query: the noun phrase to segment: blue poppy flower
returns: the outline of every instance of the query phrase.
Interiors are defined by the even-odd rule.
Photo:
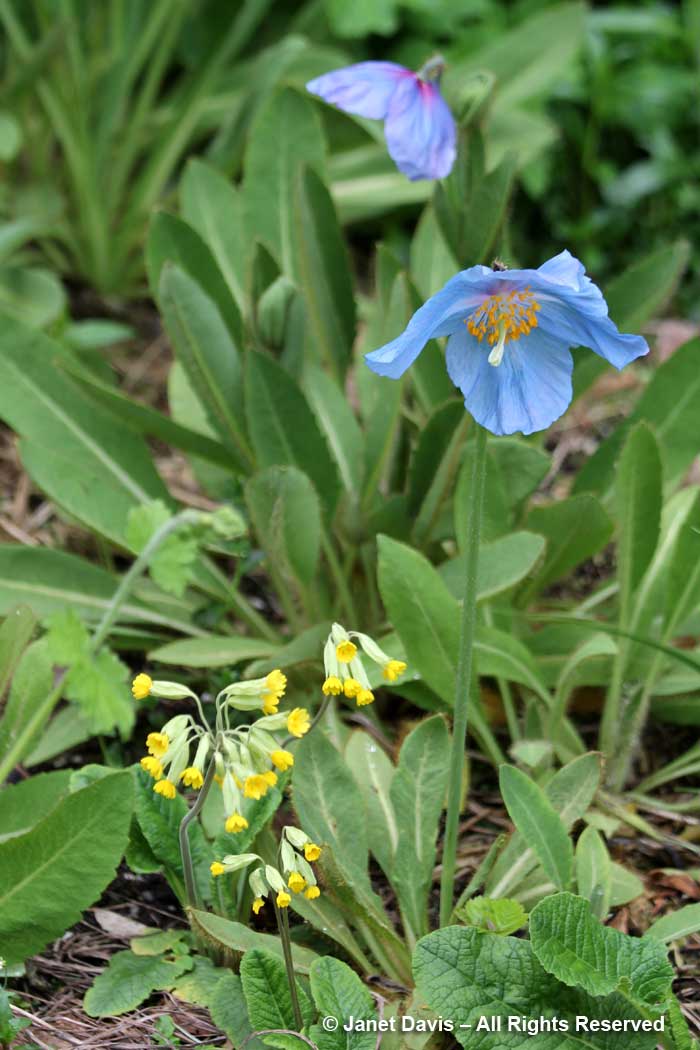
[[[438,80],[443,64],[441,58],[429,61],[418,74],[396,63],[371,61],[359,63],[327,73],[307,83],[307,90],[346,112],[369,118],[383,120],[388,151],[400,171],[412,180],[444,178],[450,173],[456,156],[456,129],[453,117],[440,91]]]
[[[397,379],[407,370],[430,339],[447,335],[446,365],[450,377],[464,395],[465,406],[477,422],[496,435],[542,431],[563,414],[572,400],[572,347],[587,346],[618,369],[648,353],[648,345],[641,336],[621,334],[608,315],[607,305],[599,288],[586,276],[584,266],[566,250],[534,270],[495,270],[479,264],[457,274],[414,314],[401,336],[365,356],[370,369],[381,375]]]

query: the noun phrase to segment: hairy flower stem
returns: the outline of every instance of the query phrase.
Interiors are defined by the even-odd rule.
[[[453,907],[457,841],[461,802],[462,774],[467,731],[470,691],[472,687],[473,651],[476,617],[477,575],[484,497],[486,466],[487,434],[485,429],[477,425],[471,487],[469,491],[470,507],[467,534],[463,598],[460,627],[460,637],[456,684],[448,792],[447,812],[443,848],[440,894],[440,926],[449,925]]]
[[[122,578],[91,640],[92,651],[96,653],[107,637],[121,609],[136,581],[147,568],[154,554],[167,537],[182,525],[196,522],[200,516],[199,512],[188,509],[177,514],[158,528]]]
[[[288,916],[286,910],[278,907],[277,902],[273,902],[278,929],[282,945],[285,964],[294,1014],[295,1022],[299,1031],[303,1029],[304,1024],[299,1001],[293,962]]]
[[[186,903],[189,907],[196,908],[200,907],[199,896],[196,883],[188,833],[189,825],[198,815],[202,809],[213,781],[215,772],[215,762],[211,760],[207,769],[203,784],[197,796],[195,803],[181,821],[179,829],[179,842],[185,882]]]

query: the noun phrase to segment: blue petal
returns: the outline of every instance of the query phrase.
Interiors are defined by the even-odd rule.
[[[537,270],[516,270],[493,273],[492,277],[495,284],[491,291],[529,288],[542,307],[537,316],[538,329],[571,347],[586,346],[619,369],[649,352],[648,343],[640,336],[620,333],[616,325],[608,316],[608,308],[601,291],[585,273],[583,265],[566,251],[549,260]]]
[[[312,80],[306,84],[306,89],[346,112],[373,119],[385,119],[391,98],[400,82],[416,79],[410,71],[395,63],[370,61],[349,66],[330,72]]]
[[[400,170],[412,180],[444,178],[449,174],[453,166],[456,154],[456,131],[454,119],[436,84],[415,77],[400,81],[390,102],[385,124],[385,134],[389,153]]]
[[[428,341],[433,338],[452,334],[464,326],[464,320],[485,295],[481,287],[491,274],[491,270],[484,266],[475,266],[457,274],[437,293],[415,312],[402,334],[382,347],[365,355],[365,359],[370,368],[378,374],[396,379],[400,377],[418,356]]]
[[[527,434],[546,429],[565,412],[572,399],[572,357],[566,346],[536,329],[529,335],[507,344],[501,364],[495,367],[488,363],[490,347],[480,343],[463,328],[449,338],[446,359],[449,375],[464,395],[466,408],[477,422],[496,435],[506,435],[520,432]]]
[[[544,300],[538,295],[542,308],[538,315],[538,328],[543,332],[563,342],[570,347],[583,346],[588,347],[619,370],[650,351],[648,345],[643,337],[631,334],[621,334],[612,320],[606,315],[591,311],[589,307],[590,299],[584,295],[567,297],[563,296],[558,300]]]

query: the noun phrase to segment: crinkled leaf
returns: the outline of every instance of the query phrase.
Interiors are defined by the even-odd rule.
[[[509,935],[520,929],[528,923],[527,914],[521,904],[517,901],[506,898],[495,900],[481,896],[468,901],[458,913],[465,925],[477,927],[481,931],[499,935]]]
[[[376,1035],[371,1032],[344,1032],[343,1026],[350,1017],[360,1020],[371,1020],[377,1017],[376,1004],[371,994],[352,970],[341,961],[331,957],[316,960],[311,969],[311,992],[318,1012],[325,1017],[333,1017],[339,1022],[336,1031],[327,1031],[320,1025],[314,1025],[310,1031],[310,1038],[320,1050],[373,1050],[376,1045]]]
[[[455,1038],[468,1050],[540,1050],[610,1050],[612,1045],[610,1033],[575,1032],[576,1016],[599,1020],[629,1019],[640,1022],[646,1015],[633,1008],[619,993],[595,999],[579,989],[568,988],[546,972],[537,960],[529,940],[489,935],[474,928],[448,927],[424,937],[417,946],[414,958],[414,972],[418,994],[434,1013],[455,1023]],[[512,1015],[530,1022],[553,1017],[568,1021],[569,1030],[532,1035],[526,1031],[508,1031],[508,1019]],[[657,1045],[654,1032],[626,1032],[624,1039],[625,1050],[652,1050]],[[502,1017],[502,1033],[489,1033],[476,1029],[481,1017]]]
[[[176,956],[169,958],[136,955],[130,950],[115,953],[111,958],[108,967],[99,974],[86,994],[83,1003],[86,1014],[93,1017],[116,1016],[133,1010],[148,998],[153,991],[172,987],[180,976],[192,967],[193,963],[189,956]]]
[[[593,996],[604,996],[620,990],[628,998],[646,1009],[661,1010],[666,1009],[674,975],[666,956],[666,950],[659,941],[649,937],[635,938],[600,924],[592,915],[586,900],[568,893],[559,893],[545,899],[534,908],[530,916],[530,934],[533,951],[544,968],[564,984],[581,988]]]
[[[240,974],[250,1021],[255,1030],[274,1029],[297,1029],[285,964],[279,956],[264,950],[253,948],[246,952],[241,963]],[[314,1016],[314,1007],[302,987],[297,981],[297,993],[302,1014],[305,1024],[309,1024]],[[296,1049],[300,1041],[292,1036],[276,1035],[265,1037],[265,1041],[271,1045]]]

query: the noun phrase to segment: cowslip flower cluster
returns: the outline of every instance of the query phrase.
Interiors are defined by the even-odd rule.
[[[254,896],[252,907],[253,913],[258,914],[268,897],[273,894],[277,908],[287,908],[292,900],[292,895],[303,894],[307,900],[316,900],[321,894],[311,865],[321,857],[322,849],[302,830],[293,826],[285,826],[283,830],[280,844],[278,867],[264,863],[257,854],[228,855],[212,863],[210,869],[212,876],[217,877],[240,870],[256,860],[262,863],[249,875],[249,884]]]
[[[451,172],[456,156],[456,124],[441,93],[439,81],[444,68],[444,61],[438,56],[428,61],[417,73],[393,62],[367,61],[329,72],[307,83],[307,90],[348,113],[372,119],[383,120],[388,152],[401,172],[411,180],[444,178]]]
[[[148,753],[140,761],[140,766],[154,779],[153,791],[168,800],[175,797],[178,785],[197,790],[204,785],[208,761],[213,763],[215,778],[223,793],[226,831],[233,834],[243,831],[249,826],[243,811],[245,799],[259,800],[278,782],[278,775],[293,767],[294,756],[279,739],[279,734],[300,738],[309,730],[311,722],[307,709],[300,708],[279,712],[278,707],[287,685],[286,676],[278,668],[262,678],[230,684],[219,693],[215,700],[216,720],[213,729],[206,718],[199,697],[180,683],[154,681],[144,673],[137,675],[132,686],[134,696],[144,698],[149,695],[167,699],[192,699],[198,708],[199,722],[191,714],[179,714],[167,721],[160,731],[149,733],[146,743]],[[250,725],[231,727],[230,710],[249,711],[262,708],[263,715]]]
[[[565,250],[535,269],[510,270],[498,264],[493,268],[478,264],[455,275],[413,315],[404,332],[390,343],[366,355],[367,364],[376,373],[396,380],[408,369],[431,339],[447,335],[446,366],[451,379],[464,395],[464,405],[478,423],[496,435],[528,434],[545,429],[565,412],[572,399],[572,347],[587,346],[619,370],[650,350],[642,336],[621,333],[608,315],[608,308],[601,291],[586,274],[582,263]]]
[[[374,640],[367,635],[356,631],[348,631],[338,623],[334,623],[324,647],[324,662],[325,678],[322,688],[324,696],[336,696],[341,694],[350,699],[355,699],[358,706],[370,705],[374,700],[374,694],[359,654],[359,648],[373,662],[382,668],[383,678],[391,683],[406,671],[406,662],[392,658],[381,649]]]

